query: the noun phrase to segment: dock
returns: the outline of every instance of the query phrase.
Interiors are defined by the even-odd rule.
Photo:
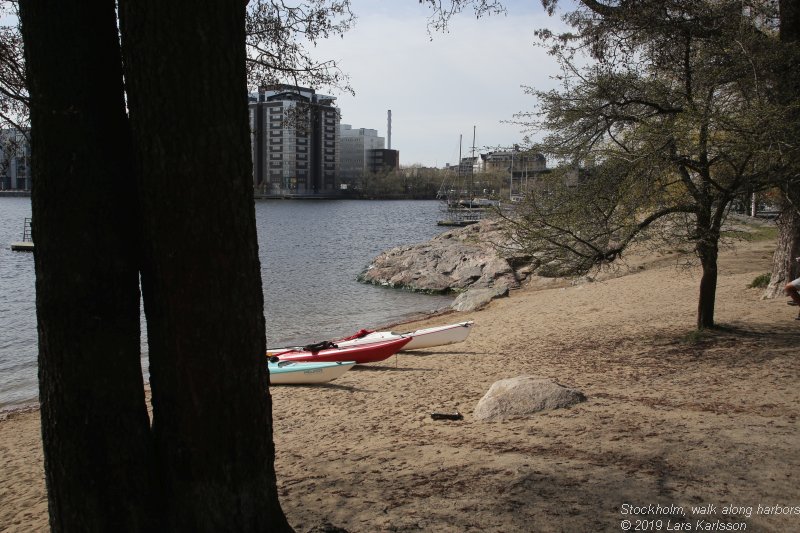
[[[477,223],[479,220],[464,220],[447,219],[443,220],[436,221],[438,226],[461,227]]]
[[[26,217],[23,224],[23,230],[22,241],[11,243],[11,251],[19,251],[34,252],[34,244],[32,240],[32,218]]]
[[[27,242],[15,242],[11,243],[11,251],[23,251],[34,252],[34,242]]]

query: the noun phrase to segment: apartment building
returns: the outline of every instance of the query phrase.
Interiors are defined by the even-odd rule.
[[[273,85],[261,88],[257,95],[251,95],[249,101],[251,136],[251,146],[254,171],[253,182],[258,192],[266,196],[332,196],[338,193],[339,131],[339,110],[334,105],[335,97],[315,93],[313,89],[287,85]]]
[[[29,135],[29,130],[24,132],[13,128],[0,129],[0,190],[12,190],[29,191],[32,185],[31,172],[31,149]]]

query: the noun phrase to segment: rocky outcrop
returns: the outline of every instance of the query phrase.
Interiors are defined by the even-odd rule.
[[[507,294],[508,288],[517,288],[530,274],[529,258],[522,255],[516,256],[498,252],[497,244],[502,244],[504,240],[499,224],[492,220],[483,220],[477,224],[445,232],[425,243],[394,248],[377,256],[358,279],[368,283],[432,293],[461,292],[477,289],[502,288],[497,295]]]
[[[508,418],[529,416],[541,411],[569,407],[586,400],[585,395],[580,391],[562,386],[552,379],[529,376],[521,376],[495,382],[483,398],[479,401],[474,410],[473,415],[476,420],[484,420],[488,421]]]
[[[464,312],[478,310],[485,306],[492,300],[496,298],[508,296],[509,288],[506,284],[497,284],[492,287],[482,288],[472,288],[458,296],[451,306],[452,309]]]

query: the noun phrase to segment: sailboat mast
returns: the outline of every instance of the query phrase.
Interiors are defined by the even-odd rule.
[[[469,197],[470,203],[471,205],[474,195],[473,190],[474,184],[475,156],[474,157],[475,151],[475,143],[476,127],[474,124],[473,129],[473,138],[471,155],[472,167],[470,174],[470,178]]]
[[[462,153],[462,139],[463,135],[461,133],[459,136],[459,151],[458,170],[460,176],[461,163]]]
[[[462,139],[463,135],[461,133],[459,136],[459,154],[457,170],[458,180],[457,178],[459,188],[462,186],[461,179],[462,155]],[[460,190],[458,194],[460,196]]]

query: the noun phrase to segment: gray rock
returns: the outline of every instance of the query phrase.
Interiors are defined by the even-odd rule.
[[[509,288],[507,284],[501,284],[493,287],[479,288],[472,288],[459,295],[451,305],[451,308],[457,311],[472,311],[477,310],[485,306],[492,300],[496,298],[508,296]]]
[[[552,379],[530,376],[520,376],[514,378],[506,379],[495,382],[474,409],[473,415],[476,420],[494,420],[508,418],[529,416],[541,411],[569,407],[586,400],[585,395],[580,391],[562,386]]]
[[[498,222],[490,220],[484,220],[477,224],[445,232],[427,242],[411,246],[396,247],[377,256],[363,273],[359,274],[359,281],[426,292],[443,292],[468,289],[475,287],[486,288],[501,285],[516,287],[530,275],[530,257],[521,256],[505,258],[497,251],[496,244],[504,241]]]

